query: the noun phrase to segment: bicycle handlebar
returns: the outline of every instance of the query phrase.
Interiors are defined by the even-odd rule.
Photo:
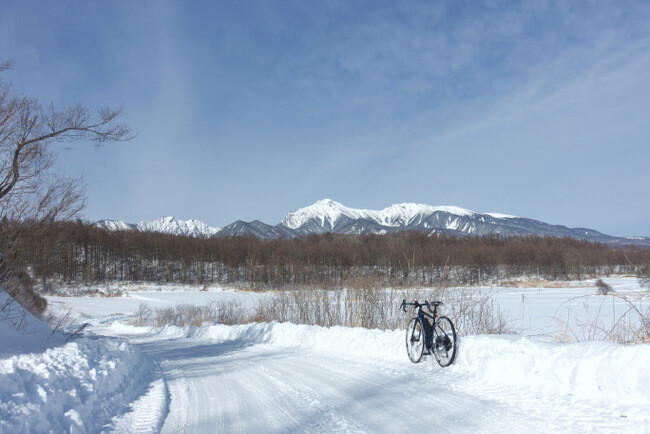
[[[431,307],[431,303],[435,306],[443,304],[443,302],[437,301],[433,302],[433,301],[430,303],[425,300],[424,303],[420,303],[416,300],[413,301],[415,302],[408,302],[408,304],[404,298],[400,307],[405,313],[406,311],[406,307],[408,306],[412,306],[417,309],[417,308],[422,307],[426,307],[431,311],[433,311]]]

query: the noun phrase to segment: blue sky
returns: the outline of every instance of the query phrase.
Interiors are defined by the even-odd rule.
[[[106,105],[126,107],[123,119],[139,133],[134,141],[94,149],[81,143],[59,154],[58,167],[69,174],[85,174],[89,197],[85,219],[113,218],[134,222],[170,215],[184,219],[195,218],[219,227],[238,219],[277,223],[285,213],[327,197],[352,207],[377,209],[401,202],[459,206],[481,212],[501,212],[569,226],[589,227],[613,235],[650,235],[650,20],[650,2],[586,2],[363,1],[319,2],[303,1],[93,2],[8,1],[0,15],[0,58],[14,60],[14,68],[4,75],[26,94],[61,104],[80,102],[95,109]]]

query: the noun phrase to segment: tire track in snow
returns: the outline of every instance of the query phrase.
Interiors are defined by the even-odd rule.
[[[147,392],[137,400],[131,404],[132,411],[113,421],[113,427],[112,431],[118,433],[155,433],[160,431],[162,425],[168,410],[168,390],[164,378],[161,377],[153,381]]]
[[[163,369],[163,375],[165,375],[170,395],[169,411],[162,428],[161,432],[169,432],[171,423],[171,432],[182,432],[188,429],[187,422],[190,403],[190,394],[189,385],[182,372],[176,368],[168,372]],[[161,368],[165,365],[161,363]]]
[[[312,432],[365,432],[343,415],[338,412],[330,405],[324,403],[318,399],[316,393],[309,393],[299,389],[292,383],[296,380],[288,381],[285,374],[258,363],[258,371],[266,376],[268,380],[276,390],[280,391],[283,396],[287,396],[292,406],[299,409],[299,413],[303,415],[307,414],[309,422],[307,425],[300,423],[301,431]]]

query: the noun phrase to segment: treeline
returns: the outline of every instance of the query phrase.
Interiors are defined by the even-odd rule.
[[[10,223],[0,222],[0,252],[15,251],[15,255],[36,279],[57,279],[72,283],[94,283],[117,280],[139,282],[212,284],[243,284],[251,287],[268,288],[307,284],[340,286],[359,279],[372,278],[374,282],[391,286],[456,284],[473,284],[528,274],[551,279],[571,279],[616,272],[635,272],[632,264],[650,264],[650,249],[636,248],[615,248],[602,244],[567,238],[539,237],[535,236],[513,237],[490,236],[461,238],[441,235],[429,236],[421,232],[411,232],[388,235],[346,235],[332,234],[314,235],[296,239],[263,240],[252,237],[239,237],[203,239],[146,232],[128,231],[110,232],[82,222],[68,222],[48,224]],[[18,238],[21,245],[7,245]],[[20,237],[9,236],[20,231]]]

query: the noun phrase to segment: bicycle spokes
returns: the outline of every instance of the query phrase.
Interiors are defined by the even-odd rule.
[[[425,344],[424,333],[421,322],[417,318],[413,318],[407,327],[406,344],[407,353],[410,359],[414,364],[421,360],[424,350]]]
[[[440,317],[437,322],[434,331],[435,336],[432,351],[438,363],[443,367],[449,366],[454,360],[457,349],[457,340],[454,326],[449,319],[445,317]]]

